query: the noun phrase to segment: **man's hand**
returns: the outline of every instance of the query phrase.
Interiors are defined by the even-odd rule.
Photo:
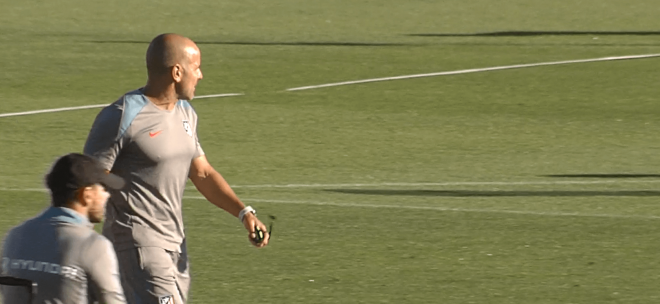
[[[238,217],[241,211],[245,206],[236,195],[228,184],[220,174],[211,166],[206,157],[203,155],[192,161],[190,169],[189,177],[200,193],[212,203],[217,206],[223,209],[234,216]],[[250,242],[255,246],[261,248],[268,244],[270,236],[265,225],[251,212],[247,212],[243,218],[242,222],[249,234]],[[258,243],[255,240],[256,234],[255,227],[258,227],[263,233],[263,240]]]
[[[250,241],[255,247],[261,248],[267,245],[270,239],[270,235],[266,227],[253,213],[247,212],[243,219],[243,223],[245,227],[249,234],[248,235]],[[263,240],[259,243],[255,242],[256,235],[256,231],[255,227],[258,227],[264,234]]]

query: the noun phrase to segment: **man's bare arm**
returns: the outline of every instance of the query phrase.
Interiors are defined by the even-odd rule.
[[[240,200],[220,173],[216,171],[208,161],[206,156],[202,155],[192,161],[190,170],[189,177],[200,193],[210,202],[226,211],[236,217],[238,217],[240,212],[246,207]],[[257,247],[262,247],[268,244],[269,238],[266,227],[254,214],[247,212],[242,221],[249,234],[250,241]],[[259,227],[265,234],[264,241],[258,244],[254,242],[255,235],[255,227]]]
[[[206,157],[203,155],[193,160],[190,170],[189,177],[200,193],[210,202],[226,211],[236,217],[238,217],[239,213],[245,206],[240,200],[219,172],[216,171],[208,161]]]

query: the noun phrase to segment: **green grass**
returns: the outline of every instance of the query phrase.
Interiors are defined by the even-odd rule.
[[[20,2],[1,1],[0,19],[1,92],[0,113],[106,103],[145,83],[144,56],[148,41],[161,32],[177,32],[199,41],[204,75],[196,94],[245,93],[242,97],[193,100],[200,119],[199,136],[211,162],[235,188],[241,198],[258,209],[260,215],[277,215],[273,243],[260,251],[250,247],[238,222],[188,190],[184,204],[193,275],[192,303],[630,303],[656,303],[660,297],[658,253],[658,166],[658,59],[575,64],[363,84],[287,93],[286,88],[352,80],[517,64],[626,55],[660,53],[657,35],[635,35],[631,32],[655,33],[660,9],[654,1],[486,1],[247,1],[197,1],[191,4],[171,1],[105,2],[71,0],[51,2],[25,0]],[[48,204],[45,193],[15,190],[43,187],[42,177],[57,156],[81,149],[98,109],[27,116],[0,118],[0,189],[0,205],[6,213],[0,219],[0,233],[38,212]],[[409,34],[459,34],[501,31],[620,31],[629,35],[557,35],[485,37],[422,37]],[[268,187],[268,185],[321,184],[313,187]],[[649,176],[637,178],[614,178],[622,174]],[[585,174],[602,174],[603,178],[578,177]]]

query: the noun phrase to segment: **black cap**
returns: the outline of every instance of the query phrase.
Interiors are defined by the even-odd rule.
[[[99,162],[89,156],[77,153],[71,153],[60,158],[56,161],[51,170],[46,177],[46,183],[49,189],[53,192],[60,192],[66,190],[75,190],[96,184],[100,184],[106,187],[114,189],[121,189],[125,184],[124,180],[120,177],[106,172],[102,167]]]

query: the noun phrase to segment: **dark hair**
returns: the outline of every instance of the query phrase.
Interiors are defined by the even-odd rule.
[[[66,207],[71,203],[77,200],[78,189],[60,189],[62,190],[55,191],[51,190],[51,203],[53,207]]]
[[[72,153],[61,157],[56,161],[51,170],[45,177],[45,182],[51,193],[53,207],[62,207],[75,200],[78,193],[79,189],[96,184],[115,189],[121,189],[125,183],[123,179],[113,174],[108,174],[97,161],[89,156],[76,153]]]

